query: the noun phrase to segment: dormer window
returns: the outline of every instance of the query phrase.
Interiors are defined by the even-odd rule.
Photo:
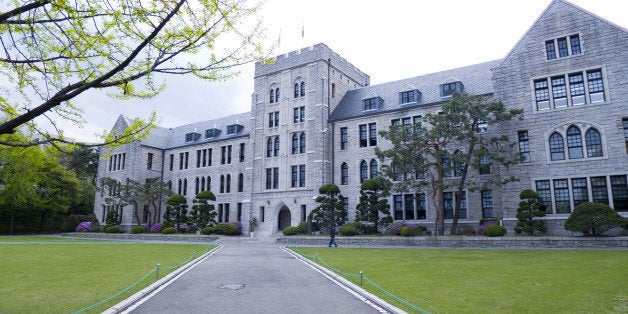
[[[185,142],[192,142],[196,141],[200,138],[200,134],[195,132],[191,132],[193,133],[187,133],[185,136]]]
[[[227,128],[227,135],[233,135],[239,133],[243,128],[243,126],[238,124],[234,124],[232,125],[228,125]]]
[[[445,98],[450,97],[457,93],[462,93],[463,91],[463,86],[462,82],[458,81],[455,82],[440,84],[440,94],[441,98]]]
[[[381,104],[382,100],[380,97],[375,97],[371,98],[365,99],[363,101],[363,111],[376,110],[378,109],[380,104]]]
[[[404,91],[399,93],[399,104],[403,104],[416,103],[418,102],[420,96],[420,92],[418,90],[414,89],[415,90]]]
[[[212,138],[216,137],[220,134],[221,130],[214,128],[213,128],[205,131],[205,138]]]

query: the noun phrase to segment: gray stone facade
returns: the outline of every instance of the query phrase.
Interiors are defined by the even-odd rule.
[[[102,156],[98,176],[113,178],[121,182],[127,178],[140,181],[154,176],[171,183],[175,194],[186,185],[185,194],[190,204],[197,190],[210,189],[217,195],[216,208],[221,204],[223,221],[242,221],[244,234],[248,234],[248,220],[254,216],[259,220],[256,235],[271,236],[286,226],[299,224],[317,204],[312,200],[321,184],[336,183],[348,201],[349,219],[353,220],[359,195],[361,164],[365,162],[369,172],[376,162],[374,146],[384,149],[390,146],[377,134],[373,143],[368,136],[372,127],[377,131],[388,128],[393,120],[412,119],[437,112],[447,97],[442,97],[441,85],[457,86],[463,92],[476,95],[491,95],[510,108],[522,108],[524,118],[486,131],[507,136],[529,146],[529,161],[508,169],[491,168],[491,177],[516,175],[520,181],[492,189],[492,209],[482,208],[481,192],[466,192],[467,215],[459,222],[477,227],[479,219],[488,216],[502,218],[506,226],[512,231],[520,190],[530,188],[544,193],[549,215],[545,218],[552,234],[565,234],[562,224],[578,201],[606,201],[624,216],[628,213],[627,177],[628,91],[628,31],[566,1],[554,0],[510,52],[503,59],[371,86],[369,77],[325,45],[320,44],[276,57],[273,64],[256,64],[250,112],[170,129],[156,128],[147,139],[114,150]],[[426,196],[425,213],[404,203],[397,208],[391,195],[391,212],[396,219],[424,225],[433,230],[434,209]],[[96,197],[95,214],[102,220],[109,205],[105,203],[108,191],[101,191]],[[128,206],[121,210],[123,227],[127,228],[136,223]],[[113,130],[123,130],[131,122],[120,116]],[[223,147],[231,147],[231,162],[221,161]],[[360,142],[360,126],[365,126],[367,134],[366,145]],[[376,100],[375,108],[363,110],[366,99]],[[560,136],[563,140],[563,159],[555,140]],[[402,102],[402,94],[414,93],[411,101]],[[235,125],[239,126],[234,134],[228,134],[227,127]],[[203,156],[211,151],[211,167]],[[472,180],[483,180],[487,178],[473,173]],[[211,129],[219,130],[218,135],[206,136]],[[343,182],[343,167],[347,170],[347,182]],[[228,193],[226,186],[228,175],[231,183]],[[341,143],[346,129],[346,145]],[[520,138],[524,131],[528,139]],[[221,177],[224,189],[220,193]],[[151,153],[152,165],[147,164]]]

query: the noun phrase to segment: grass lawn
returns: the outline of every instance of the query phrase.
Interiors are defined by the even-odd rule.
[[[357,274],[362,270],[366,277],[400,298],[431,313],[628,313],[628,250],[498,250],[386,249],[328,248],[297,248],[308,258],[318,252],[319,257],[331,266],[346,273]],[[410,312],[414,312],[412,308],[392,299],[365,281],[362,287],[395,305]],[[360,277],[344,276],[358,285]]]
[[[159,272],[160,278],[173,270],[163,266],[178,265],[188,260],[195,251],[197,256],[209,250],[207,245],[170,244],[121,244],[117,243],[85,244],[74,244],[70,242],[66,244],[53,243],[39,244],[0,244],[1,267],[0,276],[0,313],[69,313],[83,309],[121,291],[137,281],[154,268],[158,262],[162,267]],[[109,302],[98,307],[91,309],[90,313],[100,312],[147,286],[156,280],[156,275],[151,275],[132,290]]]
[[[54,237],[34,235],[32,236],[0,236],[0,243],[7,242],[20,242],[24,243],[41,242],[61,242],[65,243],[76,242],[101,242],[109,240],[93,239],[67,238],[59,237]]]

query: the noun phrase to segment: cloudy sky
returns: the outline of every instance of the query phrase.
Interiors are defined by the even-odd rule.
[[[450,0],[444,1],[406,0],[373,1],[367,0],[267,0],[261,13],[266,28],[269,45],[281,38],[281,44],[274,54],[277,55],[322,42],[371,76],[371,85],[497,59],[503,58],[547,6],[551,0]],[[151,111],[156,110],[162,127],[172,127],[248,111],[253,90],[253,63],[240,68],[238,77],[227,82],[212,83],[185,76],[171,76],[166,78],[167,90],[151,100],[131,100],[123,101],[107,98],[98,93],[90,92],[80,96],[74,103],[84,109],[85,126],[81,129],[71,125],[63,127],[68,137],[84,141],[96,141],[95,134],[111,128],[119,115],[123,114],[130,118],[147,116]],[[626,28],[628,24],[628,0],[571,0],[571,2]]]

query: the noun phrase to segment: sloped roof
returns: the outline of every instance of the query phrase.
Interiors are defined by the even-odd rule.
[[[364,87],[347,92],[330,116],[330,122],[355,118],[368,115],[374,115],[392,111],[429,105],[442,102],[439,86],[444,83],[461,81],[464,86],[464,92],[476,95],[492,94],[494,90],[491,78],[491,69],[500,65],[501,59],[478,64],[429,74],[381,84]],[[399,93],[408,90],[408,86],[412,86],[419,90],[421,94],[418,103],[399,105]],[[362,100],[372,98],[374,94],[384,100],[377,110],[372,110],[365,113],[362,109]]]
[[[250,134],[250,112],[248,112],[215,119],[194,123],[173,128],[169,130],[169,135],[164,148],[172,148],[191,145],[196,145],[200,143],[205,143],[219,141],[231,138],[243,136]],[[240,124],[243,128],[239,133],[232,135],[227,135],[227,125]],[[221,131],[219,135],[210,139],[205,139],[205,130],[211,129],[213,128],[220,129]],[[185,143],[185,135],[194,132],[198,133],[201,135],[199,139],[193,142]],[[153,137],[151,133],[151,138]]]

